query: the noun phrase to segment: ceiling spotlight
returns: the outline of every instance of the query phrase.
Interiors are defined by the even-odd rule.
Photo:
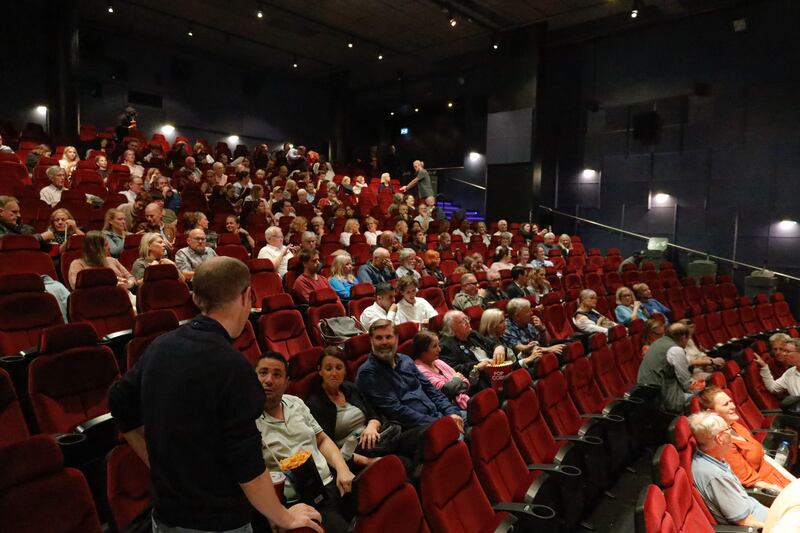
[[[457,20],[453,17],[452,11],[448,11],[448,20],[450,27],[454,28],[457,24]]]
[[[47,107],[43,105],[40,105],[35,108],[38,114],[43,116],[47,114],[48,109]]]
[[[469,153],[468,158],[469,156],[469,161],[474,163],[480,160],[481,156],[479,153],[473,151]]]
[[[175,127],[169,124],[164,124],[160,129],[161,133],[165,135],[170,135],[175,132]]]
[[[581,176],[584,179],[591,179],[597,176],[598,172],[593,169],[587,168],[582,171]]]
[[[189,37],[193,37],[194,35],[193,30],[194,29],[190,26],[187,31],[187,36]]]
[[[352,49],[354,47],[354,43],[352,39],[350,40],[348,40],[347,45],[348,48]]]
[[[798,224],[797,221],[788,219],[784,219],[779,222],[779,228],[783,230],[788,230],[793,228]]]
[[[377,57],[378,60],[383,60],[383,54],[381,53],[379,53]]]
[[[639,10],[635,8],[631,10],[630,17],[633,19],[638,18]]]
[[[298,66],[299,66],[297,61],[295,60],[292,65],[293,68],[298,68]]]
[[[392,110],[389,114],[390,116],[394,116],[395,114],[394,110],[393,112]]]
[[[635,20],[639,15],[643,7],[643,4],[641,0],[634,0],[632,9],[630,13],[630,17]]]
[[[414,110],[415,114],[417,112],[419,112],[419,108],[417,107],[415,107]]]
[[[499,39],[495,39],[492,44],[492,49],[494,50],[498,50],[500,46],[500,42]]]
[[[262,19],[264,15],[262,10],[260,9],[258,9],[256,14],[257,18]]]
[[[668,202],[671,196],[665,193],[657,193],[653,196],[653,199],[656,203],[660,204],[664,204]]]
[[[227,139],[228,142],[232,144],[237,144],[239,141],[239,136],[235,135],[230,135]]]
[[[109,2],[107,7],[107,11],[109,14],[113,14],[114,12],[114,7],[113,2]]]
[[[447,103],[447,107],[449,108],[453,108],[454,105],[452,101],[451,101]]]

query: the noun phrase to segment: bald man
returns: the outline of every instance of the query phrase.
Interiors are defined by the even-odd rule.
[[[359,269],[357,278],[360,283],[370,283],[374,285],[387,282],[397,277],[396,273],[391,262],[390,253],[386,248],[379,247],[374,250],[372,260],[364,265]]]
[[[188,246],[182,248],[176,253],[175,262],[178,269],[183,275],[186,280],[191,280],[197,267],[208,259],[218,256],[212,248],[206,246],[206,235],[203,229],[197,228],[190,231],[187,238],[187,242]]]

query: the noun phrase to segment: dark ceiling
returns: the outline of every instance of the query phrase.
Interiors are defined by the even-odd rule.
[[[312,80],[327,80],[333,73],[349,71],[350,87],[362,87],[396,79],[400,74],[411,80],[461,62],[467,67],[490,59],[494,42],[502,46],[504,32],[545,21],[550,35],[571,27],[584,27],[605,19],[632,26],[651,23],[655,20],[681,16],[735,2],[731,0],[338,0],[93,0],[80,0],[82,24],[88,28],[119,32],[176,50],[238,61]],[[635,4],[643,9],[636,21],[629,17]],[[457,21],[454,28],[449,23],[451,15]],[[256,17],[260,8],[264,18]],[[113,6],[113,14],[108,12],[109,5]]]

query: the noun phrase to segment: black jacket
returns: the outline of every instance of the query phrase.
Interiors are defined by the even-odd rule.
[[[306,402],[310,411],[325,433],[333,440],[335,435],[336,420],[337,416],[336,406],[329,398],[320,385],[310,396]],[[377,419],[384,422],[371,405],[361,394],[355,384],[346,381],[341,384],[341,389],[348,403],[357,407],[364,413],[367,422],[373,419]]]
[[[513,282],[506,286],[505,291],[508,299],[519,298],[524,298],[528,296],[528,294],[525,289],[521,287],[514,282]]]
[[[440,345],[441,349],[440,358],[455,370],[464,376],[468,377],[472,369],[479,361],[470,348],[473,347],[479,347],[484,350],[489,358],[491,358],[495,348],[498,344],[474,331],[472,331],[469,335],[466,341],[462,341],[451,335],[443,336],[440,341]],[[489,385],[488,379],[482,373],[479,384],[479,388],[484,388]]]

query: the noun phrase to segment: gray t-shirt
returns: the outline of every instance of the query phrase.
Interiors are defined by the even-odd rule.
[[[431,179],[429,173],[424,169],[420,169],[416,177],[420,179],[417,184],[418,193],[420,198],[426,198],[429,196],[434,196]]]
[[[695,485],[703,498],[709,510],[716,520],[723,524],[735,524],[751,515],[760,522],[766,521],[768,509],[756,500],[748,495],[740,481],[733,473],[729,465],[697,450],[694,455],[692,462],[692,471]]]
[[[340,449],[346,438],[355,432],[363,430],[366,425],[366,420],[363,412],[357,407],[347,402],[344,406],[336,406],[337,414],[334,440]]]
[[[268,470],[275,472],[280,470],[276,460],[285,459],[302,450],[310,451],[324,485],[328,485],[333,479],[330,469],[324,457],[317,447],[316,440],[317,435],[323,431],[303,401],[298,397],[284,394],[282,398],[284,420],[279,420],[272,417],[265,412],[256,420],[256,425],[262,436],[262,454]],[[288,479],[285,486],[285,495],[288,500],[296,499],[296,495]]]

